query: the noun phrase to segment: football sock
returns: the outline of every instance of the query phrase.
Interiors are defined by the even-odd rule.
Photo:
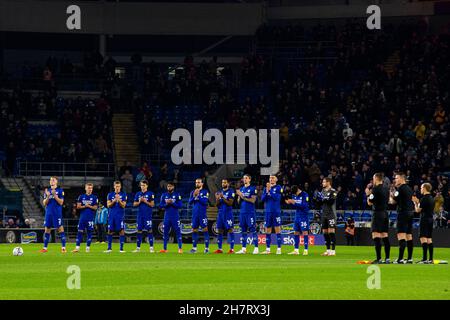
[[[169,230],[166,230],[170,228],[165,226],[164,226],[163,243],[163,249],[166,250],[167,250],[167,246],[169,237]]]
[[[137,233],[137,248],[140,248],[141,247],[142,239],[142,233]]]
[[[385,253],[385,259],[390,259],[390,242],[388,237],[384,237],[386,238],[383,238],[384,249]]]
[[[218,245],[218,249],[220,250],[222,249],[223,235],[224,234],[220,233],[218,235],[217,241]]]
[[[271,243],[271,234],[266,233],[266,245],[267,249],[270,249]]]
[[[235,241],[234,232],[230,232],[229,234],[228,232],[228,240],[230,245],[230,249],[232,250],[234,249],[234,245]]]
[[[66,247],[66,239],[65,232],[61,232],[60,234],[61,242],[62,247]]]
[[[177,234],[178,249],[181,249],[182,247],[182,236],[181,231],[182,230],[178,229],[176,234]]]
[[[48,246],[48,245],[50,238],[50,233],[44,233],[44,248],[47,248]]]
[[[429,255],[429,260],[433,260],[433,252],[434,250],[433,243],[429,243],[428,245]]]
[[[242,247],[245,248],[246,248],[247,242],[247,233],[242,233]]]
[[[297,249],[299,248],[300,236],[298,235],[294,235],[294,248]]]
[[[408,240],[407,242],[406,240],[407,246],[408,256],[408,260],[411,260],[412,259],[413,251],[413,240]]]
[[[422,260],[426,261],[427,260],[428,244],[429,243],[426,242],[422,243],[423,255],[423,256]]]
[[[335,250],[336,240],[335,233],[333,232],[334,233],[329,233],[330,242],[331,248],[331,250]]]
[[[331,249],[330,248],[330,237],[328,233],[324,233],[324,236],[327,250]]]
[[[79,231],[78,231],[77,235],[76,246],[79,247],[82,241],[83,237],[83,233]]]
[[[148,240],[150,247],[153,247],[154,243],[154,239],[152,231],[151,233],[150,231],[147,235]]]
[[[304,249],[307,250],[308,250],[309,240],[309,239],[308,235],[304,235],[303,237],[304,241]]]
[[[107,236],[108,246],[108,250],[111,250],[112,248],[112,242],[113,238],[112,234],[108,234]]]
[[[403,240],[399,240],[399,254],[398,261],[403,260],[405,248],[406,248],[406,240],[402,239]]]
[[[276,235],[277,239],[277,244],[278,248],[281,248],[282,244],[282,238],[281,233],[279,233]]]
[[[193,232],[192,237],[192,242],[193,248],[197,248],[198,238],[198,232]]]
[[[90,247],[92,240],[92,231],[88,230],[87,232],[87,236],[86,245],[88,247]]]
[[[254,233],[253,231],[253,243],[256,249],[257,247],[258,249],[258,238],[256,230]]]
[[[206,231],[203,233],[204,235],[205,248],[208,249],[209,247],[210,238],[209,233],[210,232]]]
[[[120,246],[120,251],[123,251],[123,248],[125,240],[125,235],[121,235],[119,236]]]
[[[376,256],[376,260],[381,260],[381,246],[382,248],[381,239],[378,237],[377,237],[373,239],[375,246]]]

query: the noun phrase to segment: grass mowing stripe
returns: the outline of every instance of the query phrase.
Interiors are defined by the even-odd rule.
[[[110,254],[102,253],[106,246],[93,244],[90,253],[81,252],[77,254],[60,254],[58,244],[52,244],[46,254],[39,254],[40,244],[22,245],[25,255],[20,257],[11,256],[14,245],[0,245],[0,271],[2,275],[2,285],[0,289],[0,299],[450,299],[450,271],[448,265],[380,265],[381,290],[369,290],[366,284],[369,276],[366,265],[357,265],[357,260],[373,260],[373,247],[338,247],[336,257],[322,257],[323,247],[310,247],[310,256],[287,256],[291,248],[283,247],[283,255],[268,255],[188,254],[177,255],[176,245],[170,244],[168,254],[151,254],[144,250],[138,254],[132,254],[135,244],[125,244],[126,253],[120,254],[116,251]],[[66,286],[68,275],[65,271],[69,265],[78,265],[81,270],[81,290],[69,290]],[[450,249],[435,248],[435,258],[450,260]],[[414,259],[420,259],[421,250],[416,247]],[[394,259],[397,248],[393,248],[392,255]],[[74,244],[69,244],[69,250]]]

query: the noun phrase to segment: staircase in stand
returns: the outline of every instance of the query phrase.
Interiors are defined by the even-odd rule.
[[[384,68],[387,73],[392,74],[393,74],[396,68],[396,67],[400,62],[400,57],[399,50],[396,50],[388,57],[384,63]]]
[[[124,113],[114,113],[112,121],[115,158],[116,169],[122,166],[128,161],[133,166],[140,166],[140,152],[138,136],[135,128],[136,124],[134,114]]]
[[[41,227],[43,224],[44,213],[42,205],[38,201],[34,195],[32,190],[30,186],[27,182],[23,177],[15,177],[11,178],[1,178],[1,182],[6,189],[13,191],[22,191],[23,197],[22,196],[23,215],[24,219],[30,218],[36,220],[31,224],[35,227]]]

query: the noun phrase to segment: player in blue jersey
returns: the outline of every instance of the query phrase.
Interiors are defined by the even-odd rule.
[[[76,244],[76,248],[71,252],[78,253],[80,249],[80,245],[83,239],[83,233],[86,229],[87,236],[86,243],[86,252],[89,252],[92,239],[92,233],[94,229],[94,222],[96,210],[98,209],[98,197],[92,194],[93,190],[93,183],[85,183],[85,189],[86,193],[78,197],[77,202],[77,209],[81,210],[80,215]]]
[[[147,232],[147,236],[150,247],[150,253],[155,252],[153,247],[154,243],[152,228],[152,209],[155,204],[154,200],[155,196],[154,193],[148,190],[148,181],[142,180],[140,184],[141,191],[137,192],[134,199],[133,206],[138,207],[137,222],[137,248],[133,252],[135,253],[140,252],[140,249],[142,241],[143,231]]]
[[[209,192],[202,188],[204,184],[202,178],[195,179],[195,189],[191,192],[189,200],[189,204],[193,206],[192,211],[192,240],[193,246],[190,253],[197,253],[198,233],[200,227],[204,235],[205,248],[204,253],[209,253],[209,241],[210,239],[208,229],[207,210],[209,199]]]
[[[45,208],[45,221],[44,225],[45,229],[44,236],[44,247],[39,251],[43,253],[48,252],[48,244],[50,240],[50,235],[52,228],[56,228],[60,236],[61,242],[61,252],[66,254],[66,238],[63,225],[62,227],[62,207],[64,200],[64,192],[62,188],[58,187],[58,178],[53,176],[50,179],[50,188],[45,188],[44,195],[43,204]]]
[[[177,237],[178,245],[178,253],[182,254],[182,239],[180,225],[179,209],[182,207],[181,195],[177,192],[174,191],[174,183],[170,182],[167,185],[167,192],[163,193],[161,197],[160,203],[159,207],[165,210],[164,218],[163,243],[163,248],[159,253],[168,253],[167,245],[169,238],[169,234],[171,229],[175,231]]]
[[[281,254],[282,239],[281,234],[281,206],[280,202],[282,197],[283,192],[283,188],[279,185],[277,185],[277,180],[278,180],[276,176],[271,175],[265,189],[263,191],[261,199],[265,204],[265,216],[266,238],[266,251],[263,251],[262,254],[270,254],[271,236],[272,228],[274,228],[276,234],[277,240],[277,249],[276,254]]]
[[[216,205],[218,208],[217,223],[216,221],[218,232],[218,249],[214,253],[218,254],[223,253],[222,247],[223,239],[223,233],[227,231],[228,237],[228,241],[230,245],[230,250],[227,252],[230,254],[234,253],[234,232],[233,213],[232,208],[235,196],[234,190],[229,187],[229,181],[226,179],[222,179],[222,190],[216,193],[215,197],[216,199]]]
[[[303,255],[308,255],[308,244],[309,222],[308,214],[309,212],[309,196],[306,192],[301,190],[299,187],[294,185],[291,189],[292,193],[292,198],[284,201],[288,204],[293,205],[296,210],[294,224],[294,251],[287,254],[294,255],[298,255],[299,253],[300,233],[302,233],[304,241],[304,248]]]
[[[108,247],[105,253],[109,253],[112,252],[112,242],[114,233],[118,233],[120,241],[120,253],[124,253],[123,246],[125,241],[124,222],[124,216],[127,197],[126,193],[121,191],[121,181],[114,181],[114,191],[109,193],[107,196],[107,207],[109,208],[108,227]]]
[[[256,230],[256,214],[255,205],[257,198],[257,191],[255,187],[250,185],[251,181],[251,175],[244,175],[243,179],[244,185],[240,189],[236,191],[238,197],[238,201],[241,205],[240,210],[240,226],[242,234],[242,249],[235,253],[238,254],[246,254],[247,236],[247,232],[253,233],[253,237],[254,249],[253,254],[259,254],[258,245],[258,238]]]

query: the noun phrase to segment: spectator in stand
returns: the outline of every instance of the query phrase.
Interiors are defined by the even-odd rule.
[[[125,172],[120,178],[122,182],[122,189],[127,195],[132,193],[133,189],[133,180],[134,182],[133,176],[128,169]]]
[[[28,218],[24,220],[24,226],[22,227],[27,228],[32,228],[32,226],[31,219]]]
[[[165,189],[168,179],[168,165],[166,162],[160,167],[159,174],[159,179],[160,181],[159,186],[161,189]]]
[[[441,192],[437,191],[435,196],[434,199],[435,206],[434,209],[434,213],[436,213],[440,212],[441,208],[444,204],[444,198]]]
[[[144,176],[147,181],[151,181],[152,175],[153,175],[151,169],[148,164],[147,162],[144,162],[141,168],[140,167],[140,171]]]
[[[436,213],[435,212],[434,218],[436,226],[440,228],[445,228],[449,227],[449,214],[442,206],[438,209],[440,210]]]
[[[389,140],[388,147],[389,152],[393,155],[393,156],[401,154],[403,151],[403,143],[401,139],[399,138],[397,134],[395,134],[394,137]]]
[[[52,72],[49,67],[45,67],[44,71],[43,72],[43,80],[46,82],[50,82],[52,79]]]
[[[348,247],[349,246],[354,246],[355,244],[354,240],[355,236],[355,223],[353,219],[354,218],[348,218],[345,224],[345,235]]]
[[[106,141],[101,134],[100,134],[95,141],[95,148],[99,153],[103,154],[107,154],[109,151],[108,146]]]
[[[446,120],[446,112],[443,107],[441,103],[439,102],[436,108],[435,112],[433,116],[435,124],[438,125],[442,125]]]
[[[279,134],[281,138],[283,143],[286,144],[288,142],[289,138],[289,129],[287,125],[283,122],[279,130]]]
[[[345,123],[344,128],[342,131],[343,136],[344,140],[348,140],[346,139],[351,138],[353,137],[353,131],[350,127],[348,123]]]
[[[7,223],[6,228],[15,229],[19,228],[19,227],[13,218],[9,218]]]
[[[418,122],[415,128],[414,127],[415,136],[416,134],[416,139],[421,143],[422,143],[425,137],[426,128],[422,121],[418,121]]]

